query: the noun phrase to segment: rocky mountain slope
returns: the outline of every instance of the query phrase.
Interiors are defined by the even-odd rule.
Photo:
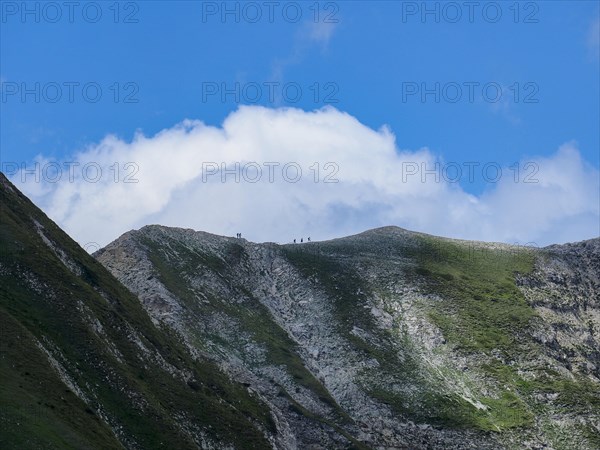
[[[173,330],[193,356],[212,359],[233,379],[243,383],[268,404],[277,428],[276,448],[570,448],[600,448],[600,338],[600,239],[540,249],[444,239],[388,227],[333,241],[292,245],[260,244],[183,229],[149,226],[127,233],[95,255],[138,298],[155,323]]]
[[[0,174],[0,448],[99,448],[454,449],[600,449],[600,239],[539,249],[445,239],[388,227],[332,241],[292,245],[260,244],[188,230],[151,225],[124,235],[90,257]]]

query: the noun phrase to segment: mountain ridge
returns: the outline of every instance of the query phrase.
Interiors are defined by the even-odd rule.
[[[339,240],[346,240],[361,237],[366,237],[374,235],[407,235],[427,237],[442,240],[451,241],[457,243],[476,245],[481,245],[491,247],[499,247],[527,249],[542,249],[551,250],[555,248],[560,249],[566,246],[578,245],[588,242],[595,242],[600,240],[600,236],[577,241],[561,243],[554,243],[539,247],[533,242],[529,242],[525,244],[501,242],[502,241],[491,241],[475,240],[442,236],[432,234],[408,229],[394,225],[388,225],[368,229],[354,234],[322,240],[312,240],[311,242],[295,243],[297,245],[333,242]],[[137,232],[142,232],[147,229],[158,228],[177,230],[185,232],[199,233],[205,235],[217,238],[234,239],[252,244],[268,245],[271,244],[281,246],[294,244],[292,241],[283,243],[272,241],[257,242],[231,236],[218,234],[202,230],[198,230],[191,228],[161,225],[162,224],[147,224],[138,229],[133,229],[126,232],[104,246],[103,248],[109,245],[130,233]],[[102,249],[98,249],[95,253]]]
[[[211,234],[209,240],[203,239],[206,235],[202,233],[194,234],[193,230],[188,230],[181,234],[177,230],[166,227],[148,228],[143,232],[128,236],[131,240],[127,243],[114,241],[95,255],[122,281],[140,296],[140,300],[144,303],[148,298],[143,292],[146,288],[152,290],[151,286],[135,285],[147,275],[155,277],[162,271],[168,270],[165,265],[173,264],[176,272],[180,274],[177,278],[177,286],[171,285],[167,282],[160,288],[170,292],[169,304],[178,305],[180,309],[171,311],[166,314],[177,314],[189,308],[195,308],[184,301],[177,301],[190,293],[171,293],[174,289],[179,289],[181,283],[186,284],[184,280],[193,281],[200,268],[206,269],[205,278],[194,281],[205,290],[209,290],[213,287],[222,294],[228,291],[227,297],[232,298],[247,295],[239,292],[227,284],[234,284],[244,277],[240,274],[239,259],[221,258],[228,253],[227,249],[231,246],[251,253],[241,258],[249,258],[248,261],[259,261],[259,265],[251,269],[249,273],[250,281],[246,282],[244,289],[251,289],[250,285],[259,285],[265,282],[265,277],[255,275],[261,272],[291,271],[296,273],[295,277],[301,269],[297,267],[290,269],[290,259],[299,258],[295,263],[319,265],[322,260],[337,267],[338,272],[331,275],[335,277],[342,273],[341,283],[351,283],[356,276],[354,272],[344,277],[344,261],[351,260],[353,253],[357,259],[367,259],[374,254],[381,259],[388,258],[396,264],[402,264],[408,261],[408,265],[418,265],[407,258],[407,254],[415,255],[418,247],[416,240],[423,238],[426,242],[433,237],[396,228],[385,228],[377,230],[372,230],[354,236],[326,241],[297,244],[256,244],[230,237],[219,237]],[[323,354],[324,350],[313,343],[302,343],[297,329],[302,323],[286,323],[290,318],[285,316],[296,314],[294,310],[298,304],[306,303],[306,299],[288,304],[287,311],[283,311],[280,303],[281,299],[276,302],[264,298],[260,300],[277,323],[300,347],[304,351],[301,355],[309,369],[318,377],[323,368],[312,360],[310,353]],[[546,255],[547,251],[542,249],[533,249],[511,246],[507,244],[482,244],[466,241],[470,245],[488,247],[491,253],[463,252],[463,260],[473,258],[476,264],[488,264],[493,261],[491,268],[496,270],[494,258],[499,258],[499,263],[510,263],[516,267],[523,264],[522,258],[530,258],[533,264],[533,254]],[[118,267],[118,258],[110,254],[113,247],[125,246],[135,249],[143,257],[149,257],[146,268],[150,272],[143,272],[144,276],[129,276]],[[465,241],[442,239],[420,254],[430,258],[427,264],[434,264],[444,263],[444,257],[460,255],[461,248],[453,248],[450,253],[444,254],[444,245],[458,246]],[[487,348],[497,343],[485,336],[474,342],[463,342],[471,351],[483,349],[488,352]],[[414,434],[426,435],[422,439],[430,439],[440,445],[460,446],[457,442],[451,440],[446,442],[444,437],[434,436],[434,432],[427,433],[421,431]],[[502,319],[495,328],[493,338],[505,339],[508,345],[511,339],[509,335],[503,331],[506,321]],[[521,415],[519,419],[511,425],[511,420],[504,421],[505,425],[509,427],[528,422],[527,415],[524,407],[515,409],[517,415]],[[194,329],[196,322],[202,322],[202,316],[208,312],[197,312],[193,320],[188,325],[188,331],[180,330],[183,334],[189,333],[194,334],[190,329]],[[513,373],[503,373],[502,364],[497,364],[489,371],[500,377],[512,377]],[[180,266],[180,261],[190,257],[193,262],[195,253],[203,255],[193,263],[197,268]],[[523,306],[514,306],[516,314],[532,315],[523,298]],[[401,440],[391,445],[408,446],[420,445],[410,440],[402,442]],[[339,345],[351,354],[354,350],[346,345],[346,338],[340,340]],[[325,384],[326,389],[331,391],[334,398],[343,402],[343,397],[338,397],[334,388]],[[350,330],[349,338],[354,339],[352,332],[359,335],[365,330],[355,327]],[[381,431],[395,436],[401,434],[397,428],[392,432],[393,427]],[[516,401],[516,397],[509,395],[507,390],[506,405]],[[335,289],[339,289],[341,285],[337,285],[324,296],[330,300]],[[211,255],[220,261],[208,261],[207,255],[202,252],[215,252]],[[304,280],[320,276],[313,273],[304,273]],[[236,279],[228,278],[228,271],[232,268],[236,273]],[[305,282],[297,279],[284,289],[292,288],[296,284]],[[367,343],[367,351],[377,353],[377,349]],[[373,237],[384,234],[383,239],[373,243]],[[385,319],[386,312],[379,309],[376,314]],[[435,337],[436,331],[429,328],[428,332],[434,333],[434,340],[445,339],[439,336]],[[254,291],[251,296],[259,298],[265,294]],[[498,414],[506,414],[503,406],[498,406]],[[500,252],[497,247],[515,250],[510,252]],[[186,319],[174,319],[179,327]],[[331,255],[335,255],[340,260],[336,262],[329,259]],[[363,333],[362,338],[367,341],[371,338]],[[322,272],[326,272],[328,267],[318,267]],[[148,305],[148,311],[152,315],[151,301]],[[492,422],[488,426],[484,420],[482,427],[494,426]],[[429,269],[423,268],[421,273],[428,274]],[[369,260],[369,264],[378,265],[377,261]],[[481,403],[473,399],[468,399],[476,405]],[[352,312],[344,311],[344,315],[352,316]],[[307,286],[303,289],[313,290],[314,286]],[[524,295],[514,286],[514,292]],[[231,327],[235,327],[237,322],[233,319]],[[273,287],[265,286],[265,290],[268,292]],[[405,238],[400,241],[394,238],[399,236]],[[597,296],[597,285],[592,292]],[[385,397],[386,393],[379,393],[379,397]],[[597,244],[598,240],[592,240],[588,242]],[[159,315],[155,315],[156,320],[162,320]],[[477,444],[484,446],[487,444],[483,441]],[[384,439],[381,444],[390,445]],[[139,265],[134,266],[136,270],[141,269]],[[192,287],[191,292],[199,293]],[[375,441],[370,444],[376,444],[376,437],[372,437]],[[125,265],[129,271],[133,267]],[[448,326],[448,331],[452,331],[452,326]],[[423,298],[427,299],[430,294],[426,294]],[[223,278],[228,280],[222,285]],[[467,416],[472,413],[467,409]],[[358,342],[359,347],[365,343]],[[386,358],[380,354],[379,359]],[[276,295],[287,295],[280,292]],[[127,250],[132,255],[133,250]],[[304,296],[301,291],[298,296]],[[399,272],[394,275],[402,276]],[[443,329],[444,323],[439,324]],[[510,269],[507,273],[513,273]],[[421,316],[418,320],[424,320]],[[469,266],[469,270],[474,269]]]

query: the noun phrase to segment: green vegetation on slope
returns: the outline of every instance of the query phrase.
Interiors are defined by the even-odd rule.
[[[117,446],[106,425],[98,419],[100,413],[108,417],[113,427],[119,429],[119,440],[128,446],[135,445],[145,448],[156,448],[168,445],[172,448],[194,448],[198,443],[191,437],[201,429],[215,442],[235,444],[237,448],[270,448],[268,442],[254,424],[273,429],[267,406],[248,394],[244,386],[233,383],[212,362],[194,362],[175,337],[154,327],[136,298],[113,278],[103,266],[86,253],[28,200],[16,191],[10,192],[5,180],[0,180],[0,249],[0,307],[2,331],[25,336],[18,340],[3,340],[4,351],[0,359],[2,412],[0,416],[0,441],[5,448],[17,448],[23,439],[20,431],[15,432],[14,423],[20,423],[23,431],[30,431],[28,442],[39,442],[41,447],[80,448],[113,448]],[[34,340],[44,343],[57,359],[91,403],[85,408],[59,379],[39,350],[34,350]],[[61,248],[82,271],[81,277],[67,269],[36,232],[33,218],[40,223],[47,238]],[[171,374],[157,358],[161,359],[174,370],[189,374],[187,380]],[[149,350],[148,355],[136,344],[133,333],[137,334],[143,347]],[[32,407],[35,412],[35,421],[29,413]]]
[[[532,273],[537,255],[533,249],[512,247],[491,248],[487,245],[468,244],[423,236],[420,240],[420,245],[412,255],[418,264],[411,275],[425,287],[426,292],[440,296],[442,300],[435,302],[429,316],[442,331],[447,341],[459,351],[487,356],[479,368],[505,388],[498,398],[478,398],[482,403],[490,408],[489,425],[480,423],[480,418],[474,417],[476,423],[483,429],[505,428],[528,425],[532,423],[534,413],[550,412],[547,406],[541,406],[536,399],[537,395],[551,393],[558,396],[553,408],[567,412],[589,413],[600,407],[600,387],[584,378],[566,379],[553,371],[541,370],[534,379],[525,379],[518,374],[518,366],[504,363],[497,358],[498,352],[502,360],[514,363],[530,353],[534,357],[542,351],[530,338],[531,324],[536,314],[514,282],[518,274],[527,275]]]
[[[482,249],[456,242],[428,237],[421,237],[420,245],[412,255],[418,264],[414,272],[429,293],[438,295],[444,299],[436,303],[435,310],[431,310],[431,318],[442,330],[447,340],[457,345],[460,350],[471,352],[489,352],[494,349],[509,352],[514,349],[520,335],[526,328],[534,314],[533,308],[528,305],[523,295],[515,284],[516,273],[529,274],[533,268],[534,256],[529,250]]]
[[[516,285],[515,280],[517,273],[528,274],[533,270],[534,256],[530,250],[504,247],[496,249],[426,236],[419,236],[419,245],[408,252],[418,264],[409,271],[409,275],[423,286],[426,292],[442,298],[434,303],[429,315],[433,323],[441,329],[447,341],[460,352],[489,354],[493,351],[500,351],[508,360],[512,360],[517,352],[526,349],[523,338],[534,312]],[[513,386],[502,390],[498,398],[483,397],[477,398],[489,411],[476,410],[471,404],[464,404],[456,410],[459,416],[465,415],[465,423],[487,430],[496,430],[532,424],[533,415],[522,399],[513,392]]]
[[[64,385],[48,362],[45,354],[36,346],[33,338],[28,331],[4,311],[0,308],[0,448],[74,448],[83,449],[102,448],[111,449],[122,448],[107,425],[100,420],[96,413],[75,395],[68,387]]]
[[[411,350],[411,342],[404,336],[382,330],[375,325],[373,317],[364,309],[371,291],[351,265],[320,250],[317,245],[302,248],[291,246],[285,248],[286,257],[309,279],[314,279],[332,300],[340,331],[353,346],[378,362],[377,375],[371,373],[364,386],[374,397],[389,405],[399,414],[415,421],[457,428],[474,428],[489,431],[496,431],[530,424],[533,416],[519,397],[509,390],[502,391],[498,397],[482,397],[477,399],[488,409],[479,409],[458,395],[444,393],[423,367],[417,352]],[[482,255],[472,255],[458,244],[423,237],[419,246],[390,244],[386,247],[395,256],[410,256],[419,263],[416,267],[407,264],[408,278],[424,280],[430,293],[439,294],[447,303],[431,313],[431,318],[443,331],[447,339],[470,351],[488,350],[513,343],[514,319],[518,320],[517,331],[525,326],[533,313],[514,284],[514,272],[531,270],[532,259],[527,255],[505,255],[515,260],[502,261]],[[355,262],[362,257],[377,257],[376,250],[364,245],[344,246],[343,241],[327,246],[326,250],[336,249],[337,253],[354,257],[351,261]],[[373,342],[360,338],[351,332],[354,326],[367,331],[373,338]],[[404,352],[401,358],[390,340],[402,345]],[[388,384],[395,384],[403,387],[391,390]],[[486,306],[485,299],[492,303],[491,312]]]

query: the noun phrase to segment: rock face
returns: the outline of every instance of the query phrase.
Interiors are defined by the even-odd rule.
[[[591,379],[597,380],[600,376],[600,238],[572,244],[548,246],[545,255],[538,260],[535,273],[528,277],[518,277],[518,283],[528,301],[543,319],[539,323],[534,335],[537,341],[546,347],[547,351],[567,369],[575,374],[587,375]]]
[[[524,249],[507,245],[450,240],[388,227],[341,239],[293,245],[260,244],[183,229],[151,226],[127,233],[94,255],[114,276],[134,293],[156,327],[173,334],[196,361],[210,361],[266,406],[274,426],[260,428],[272,448],[287,449],[375,448],[388,449],[471,448],[600,449],[600,239],[542,249]]]

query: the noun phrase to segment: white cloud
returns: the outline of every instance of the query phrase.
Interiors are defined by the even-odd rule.
[[[599,235],[599,172],[582,160],[575,143],[564,144],[551,156],[522,162],[517,181],[514,170],[503,168],[503,177],[479,197],[468,193],[459,186],[433,174],[421,173],[421,168],[432,169],[442,161],[426,148],[413,151],[399,149],[394,134],[385,127],[374,130],[362,124],[354,117],[330,107],[310,112],[289,108],[271,109],[248,105],[230,114],[221,127],[208,126],[199,121],[185,121],[152,137],[139,134],[130,143],[111,136],[77,154],[73,160],[79,163],[71,183],[65,168],[61,181],[36,183],[31,175],[22,184],[18,173],[10,178],[54,220],[83,245],[93,241],[103,246],[128,230],[152,223],[191,228],[229,236],[239,232],[253,241],[289,242],[294,238],[311,236],[313,240],[337,237],[384,225],[395,225],[432,234],[469,239],[545,244],[590,238]],[[247,172],[236,171],[241,181],[235,182],[235,173],[227,174],[224,184],[219,174],[202,173],[210,162],[227,164],[230,170],[237,161]],[[281,168],[287,163],[297,163],[302,170],[301,179],[295,183],[285,181]],[[95,183],[84,180],[81,168],[89,162],[102,167],[102,177]],[[256,184],[244,180],[255,175],[250,162],[262,166],[262,178]],[[324,178],[337,168],[338,183],[324,183]],[[125,183],[122,179],[136,168],[140,169],[133,177],[138,183]],[[274,180],[270,183],[267,163],[280,163],[273,172]],[[93,166],[88,166],[88,180],[96,176]],[[451,166],[439,166],[448,168],[447,178],[456,178]],[[319,180],[315,182],[315,162],[319,167]],[[489,167],[488,176],[495,177],[495,167]],[[119,166],[118,183],[115,179],[115,162]],[[473,169],[475,174],[483,173],[480,166]],[[524,183],[525,176],[538,182]],[[287,177],[295,177],[291,165]],[[464,178],[468,169],[462,166]]]
[[[315,45],[320,46],[321,52],[325,53],[328,49],[329,43],[337,27],[337,22],[324,22],[305,21],[300,25],[295,34],[292,48],[289,54],[283,58],[277,58],[272,62],[270,78],[272,81],[283,82],[285,77],[285,72],[291,67],[299,65],[304,62]],[[281,98],[279,98],[277,103],[281,104]]]
[[[330,41],[337,26],[337,22],[313,22],[306,23],[303,33],[307,35],[308,39],[321,45],[323,49],[326,49]]]

